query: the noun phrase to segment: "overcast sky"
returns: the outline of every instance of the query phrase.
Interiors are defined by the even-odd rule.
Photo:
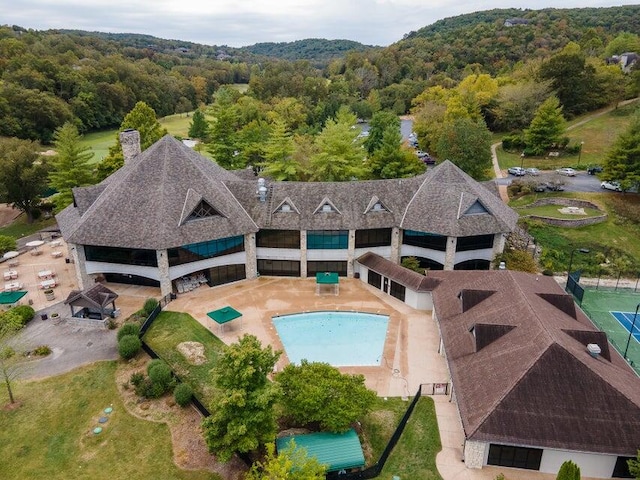
[[[581,0],[550,1],[546,0],[511,1],[463,0],[195,0],[180,1],[169,0],[0,0],[0,24],[16,25],[37,30],[61,28],[108,32],[149,34],[160,38],[184,40],[210,45],[244,46],[262,42],[286,42],[310,38],[347,39],[370,45],[385,46],[402,39],[403,35],[447,17],[496,8],[545,8],[602,7],[637,3],[638,0]]]

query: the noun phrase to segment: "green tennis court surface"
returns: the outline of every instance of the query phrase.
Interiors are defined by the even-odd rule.
[[[626,325],[610,312],[626,312],[625,318],[632,321],[633,315],[640,300],[640,292],[618,289],[617,291],[588,289],[585,288],[585,292],[582,304],[582,308],[598,328],[606,333],[610,341],[622,356],[629,342],[627,357],[636,372],[640,375],[640,342],[636,339],[640,321],[637,321],[634,330],[635,335],[630,337],[630,326]]]

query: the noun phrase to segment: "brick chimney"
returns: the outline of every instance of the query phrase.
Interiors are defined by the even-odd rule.
[[[120,141],[124,158],[125,165],[129,163],[141,152],[140,141],[140,135],[138,131],[133,129],[127,129],[119,133]]]

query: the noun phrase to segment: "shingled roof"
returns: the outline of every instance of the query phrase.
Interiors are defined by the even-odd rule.
[[[173,138],[167,135],[129,162],[104,182],[94,187],[74,189],[77,207],[69,206],[58,217],[62,233],[66,240],[73,243],[159,250],[199,242],[256,232],[258,228],[224,184],[223,180],[235,180],[237,177]],[[190,219],[191,210],[197,207],[202,200],[215,209],[216,215]]]
[[[440,327],[465,434],[467,439],[622,455],[635,455],[640,441],[640,380],[618,353],[609,347],[604,333],[598,331],[580,310],[570,310],[554,296],[566,296],[553,278],[511,271],[453,272],[433,271],[430,276],[443,280],[433,293],[435,309]],[[587,343],[597,343],[603,351],[598,358],[593,358],[586,349]],[[472,302],[465,302],[465,293],[470,294]]]
[[[266,182],[267,191],[262,202],[257,193],[257,179],[250,180],[251,171],[230,172],[169,136],[165,136],[98,185],[74,189],[74,204],[56,216],[63,235],[71,243],[129,248],[162,249],[255,232],[259,229],[304,230],[338,230],[400,227],[443,235],[465,236],[511,232],[515,226],[517,215],[486,188],[472,179],[448,160],[414,178],[348,182]],[[289,209],[282,209],[283,204],[289,204]],[[195,208],[200,214],[192,214]]]
[[[392,262],[379,255],[372,252],[368,252],[358,258],[357,262],[373,271],[382,275],[397,283],[406,287],[415,292],[422,292],[431,291],[440,283],[439,279],[423,275]]]
[[[118,294],[99,283],[85,290],[74,290],[70,292],[64,303],[69,304],[87,306],[91,306],[98,309],[104,308],[118,298]]]

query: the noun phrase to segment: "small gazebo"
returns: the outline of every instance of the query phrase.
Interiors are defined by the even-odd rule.
[[[321,287],[325,285],[333,286],[334,294],[337,296],[339,293],[339,277],[338,273],[334,272],[317,272],[316,275],[316,295],[320,294]]]
[[[231,306],[227,306],[207,313],[207,316],[217,323],[222,331],[224,331],[224,325],[229,322],[238,318],[242,318],[242,314]]]
[[[70,305],[72,317],[102,320],[108,317],[115,317],[118,312],[114,301],[118,298],[117,294],[101,284],[98,283],[88,289],[82,290],[75,290],[70,293],[64,303]]]

